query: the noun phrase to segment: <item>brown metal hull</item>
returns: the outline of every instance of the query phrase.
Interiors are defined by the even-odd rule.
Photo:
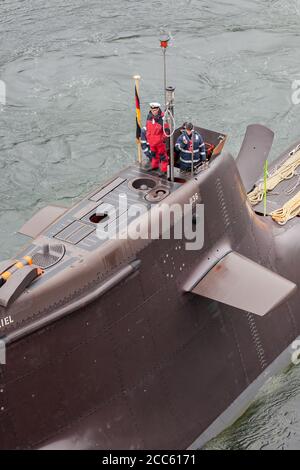
[[[288,229],[278,230],[269,218],[264,219],[254,213],[249,204],[233,159],[225,155],[193,183],[198,188],[205,206],[205,246],[200,252],[184,250],[184,242],[177,240],[155,240],[132,252],[131,261],[138,258],[141,262],[139,269],[92,303],[8,345],[7,366],[1,368],[1,395],[0,448],[133,449],[183,449],[189,447],[277,357],[300,333],[299,292],[263,318],[183,291],[182,286],[186,279],[208,255],[214,246],[217,250],[230,248],[297,283],[300,277],[299,265],[296,261],[300,254],[299,219],[294,220]],[[38,308],[32,303],[33,314]]]

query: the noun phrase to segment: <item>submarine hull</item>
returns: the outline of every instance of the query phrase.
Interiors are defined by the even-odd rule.
[[[29,301],[23,296],[4,312],[14,318],[14,324],[5,329],[7,347],[6,365],[1,367],[1,388],[0,448],[7,449],[180,449],[200,446],[227,425],[251,400],[255,392],[254,384],[261,385],[261,378],[267,379],[270,368],[300,333],[299,296],[298,292],[263,317],[184,290],[187,280],[210,262],[211,254],[236,252],[297,284],[300,274],[294,260],[300,253],[300,239],[294,235],[299,229],[299,217],[287,227],[276,233],[273,222],[256,214],[251,207],[234,161],[228,153],[212,162],[209,168],[170,195],[175,202],[188,201],[196,191],[204,205],[204,247],[200,250],[186,250],[184,240],[149,240],[144,243],[132,244],[130,249],[110,252],[107,273],[97,281],[100,285],[108,278],[110,283],[97,298],[47,321],[51,315],[82,296],[80,277],[90,270],[99,271],[99,260],[93,255],[82,274],[79,267],[73,267],[77,275],[69,282],[74,292],[63,301],[53,301],[69,289],[59,283],[59,274],[49,281],[57,289],[43,297],[36,286],[36,294],[28,292]],[[281,249],[284,237],[290,240],[283,257]],[[233,284],[231,288],[234,296],[237,286]],[[90,290],[96,289],[90,281]],[[125,271],[126,266],[134,267]]]

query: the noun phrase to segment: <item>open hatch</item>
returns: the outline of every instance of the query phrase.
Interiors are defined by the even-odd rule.
[[[202,137],[205,143],[206,151],[208,161],[220,155],[223,149],[227,138],[226,134],[210,130],[196,126],[194,126],[195,131],[197,131]],[[174,135],[174,161],[175,167],[179,168],[179,154],[175,146],[178,139],[182,132],[182,126],[175,130]],[[167,144],[167,152],[170,157],[170,139],[168,139]]]

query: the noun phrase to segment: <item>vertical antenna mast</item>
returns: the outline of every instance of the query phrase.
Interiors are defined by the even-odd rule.
[[[191,152],[192,150],[191,157],[191,175],[193,178],[194,174],[194,127],[192,130],[192,145]]]
[[[171,87],[166,88],[166,103],[167,101],[166,108],[167,106],[166,112],[168,116],[168,120],[170,129],[170,178],[173,183],[174,181],[174,133],[175,129],[174,122],[174,96],[175,88],[170,86]]]
[[[169,124],[170,130],[170,163],[169,167],[170,179],[174,183],[174,133],[175,129],[174,120],[174,95],[175,87],[167,87],[166,59],[166,51],[170,37],[166,34],[162,34],[160,37],[160,45],[162,49],[163,53],[164,82],[164,88],[165,110],[165,116]]]
[[[164,89],[165,107],[166,107],[167,100],[166,93],[166,89],[167,85],[166,80],[166,50],[168,46],[168,41],[169,43],[170,37],[166,34],[162,34],[160,37],[160,45],[162,49],[163,53],[163,61],[164,79]]]

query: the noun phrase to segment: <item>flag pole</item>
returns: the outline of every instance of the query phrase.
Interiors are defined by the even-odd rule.
[[[268,160],[265,161],[264,170],[264,194],[263,198],[264,202],[264,216],[268,215],[267,214],[267,187],[268,169]]]
[[[142,163],[142,159],[141,138],[141,112],[140,107],[139,88],[139,84],[141,77],[140,75],[134,75],[133,78],[135,81],[135,95],[136,115],[136,141],[137,145],[138,161],[140,165]]]

